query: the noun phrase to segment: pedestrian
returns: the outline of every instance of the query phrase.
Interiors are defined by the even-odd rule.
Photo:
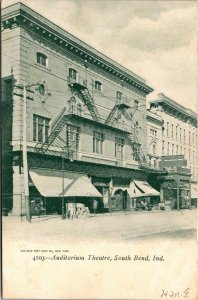
[[[94,213],[96,214],[98,203],[96,199],[94,199],[93,204]]]

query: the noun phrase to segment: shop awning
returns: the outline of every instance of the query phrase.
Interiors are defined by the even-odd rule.
[[[140,191],[134,183],[135,182],[131,182],[130,186],[127,190],[130,197],[133,198],[145,196],[145,194]]]
[[[191,186],[191,198],[194,199],[198,198],[198,188],[192,185]]]
[[[160,196],[160,193],[156,190],[150,185],[149,184],[148,182],[144,181],[134,181],[135,185],[143,192],[143,196],[147,197],[154,196]]]
[[[41,195],[45,197],[61,197],[63,193],[62,194],[63,188],[63,172],[54,170],[42,169],[31,169],[29,173],[32,180],[34,184],[38,190]],[[67,197],[103,197],[93,185],[90,180],[86,175],[70,172],[64,171],[64,196]]]

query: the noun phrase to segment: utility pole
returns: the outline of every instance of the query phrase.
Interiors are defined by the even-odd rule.
[[[26,85],[21,85],[21,86],[23,89],[23,163],[24,183],[24,190],[26,209],[26,218],[28,222],[31,222],[30,203],[29,194],[29,188],[28,173],[28,169],[27,150],[27,89],[34,86],[40,86],[41,84],[45,87],[44,83],[34,83],[36,84]]]
[[[63,146],[62,153],[62,220],[66,219],[65,218],[65,214],[64,201],[64,148]],[[66,211],[66,216],[67,214],[67,209]]]
[[[30,206],[29,197],[29,192],[28,175],[28,171],[27,152],[27,86],[24,85],[23,88],[23,164],[24,182],[24,192],[25,196],[26,212],[26,218],[28,222],[31,222]]]

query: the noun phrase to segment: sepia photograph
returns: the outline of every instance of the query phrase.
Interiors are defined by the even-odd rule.
[[[145,300],[174,299],[198,300],[197,279],[198,240],[197,229],[198,166],[197,111],[197,2],[191,0],[4,0],[1,3],[1,107],[2,111],[1,184],[2,238],[2,299],[141,299]]]

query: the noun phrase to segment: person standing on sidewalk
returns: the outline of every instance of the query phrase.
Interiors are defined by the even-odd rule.
[[[98,203],[96,199],[94,199],[93,204],[94,215],[95,213],[96,215]]]

